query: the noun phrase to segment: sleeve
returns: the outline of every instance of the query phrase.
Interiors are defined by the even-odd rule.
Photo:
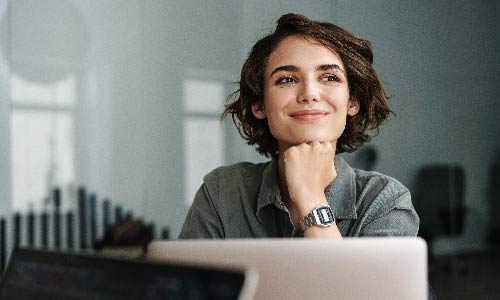
[[[415,210],[411,201],[411,196],[409,191],[406,188],[405,190],[393,197],[391,201],[387,201],[385,205],[381,205],[376,209],[371,218],[369,218],[361,230],[360,236],[373,236],[377,237],[388,236],[416,236],[419,228],[419,218]]]
[[[215,207],[208,189],[205,183],[204,183],[197,192],[188,213],[179,236],[179,239],[200,239],[223,238],[224,234],[223,226],[219,215]]]

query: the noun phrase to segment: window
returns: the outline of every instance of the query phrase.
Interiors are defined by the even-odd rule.
[[[183,87],[185,116],[184,121],[185,154],[184,191],[186,205],[190,206],[194,197],[202,182],[203,176],[215,168],[221,166],[224,162],[224,133],[219,120],[226,94],[226,84],[222,81],[191,78],[184,81]]]
[[[11,106],[12,176],[12,186],[13,206],[14,210],[26,210],[32,207],[37,209],[43,206],[52,189],[57,186],[65,188],[75,180],[74,159],[74,132],[73,111],[76,101],[76,79],[74,75],[70,75],[63,80],[52,83],[39,83],[31,82],[12,74],[10,80]]]

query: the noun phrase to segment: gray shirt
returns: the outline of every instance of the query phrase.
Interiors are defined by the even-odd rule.
[[[179,237],[184,239],[195,238],[255,238],[278,237],[294,237],[294,230],[289,212],[281,199],[278,178],[277,160],[272,160],[266,163],[254,164],[245,162],[218,168],[206,175],[189,211]],[[412,204],[409,190],[395,179],[376,172],[369,172],[352,168],[341,158],[336,155],[335,162],[337,177],[325,190],[325,194],[337,220],[337,225],[342,236],[414,236],[418,233],[419,219]],[[303,236],[303,232],[298,232],[295,236]]]

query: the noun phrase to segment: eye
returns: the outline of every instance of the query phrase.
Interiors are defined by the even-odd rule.
[[[337,75],[331,74],[325,74],[324,76],[323,74],[322,81],[335,82],[342,82],[342,81]]]
[[[276,84],[282,84],[293,83],[297,81],[293,78],[294,77],[289,76],[284,76],[277,79]]]

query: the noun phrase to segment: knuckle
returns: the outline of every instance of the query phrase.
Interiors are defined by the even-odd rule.
[[[289,157],[295,155],[295,154],[298,150],[296,146],[295,146],[288,148],[286,152],[285,150],[285,157]]]

